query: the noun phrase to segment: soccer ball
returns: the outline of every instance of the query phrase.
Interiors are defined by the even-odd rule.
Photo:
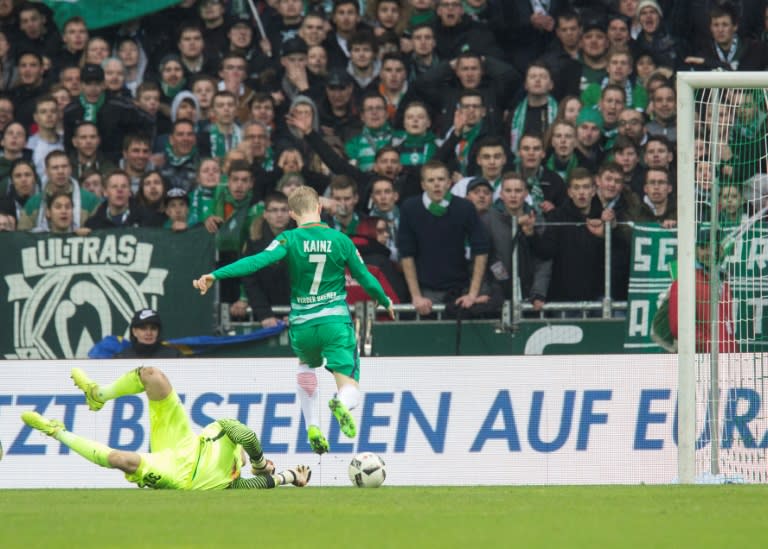
[[[375,488],[380,486],[384,481],[386,477],[386,470],[384,461],[377,455],[371,452],[363,452],[355,456],[350,463],[348,470],[350,480],[355,486],[365,488]]]

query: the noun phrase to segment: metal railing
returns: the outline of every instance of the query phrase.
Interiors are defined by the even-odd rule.
[[[535,309],[534,305],[522,299],[522,290],[519,278],[519,262],[517,246],[513,251],[512,260],[511,293],[513,299],[504,301],[499,311],[498,321],[500,331],[515,331],[521,323],[534,320],[612,319],[625,316],[628,306],[627,301],[616,301],[611,298],[611,271],[613,230],[610,223],[605,223],[604,252],[604,299],[593,301],[561,302],[545,302],[539,310]],[[374,308],[372,302],[359,302],[349,307],[355,327],[361,354],[366,356],[370,354],[372,346],[372,328],[375,323],[377,314],[385,312],[383,307]],[[255,320],[251,308],[247,308],[247,318],[243,320],[232,320],[229,311],[229,304],[219,302],[217,293],[217,306],[219,317],[219,331],[223,333],[250,331],[261,328],[261,323]],[[393,306],[396,322],[448,321],[445,304],[434,304],[430,315],[419,315],[412,304],[397,304]],[[290,306],[272,306],[273,313],[279,317],[287,317],[290,311]],[[515,243],[518,230],[517,218],[512,218],[511,241]],[[543,226],[582,226],[586,223],[550,223]],[[631,226],[632,222],[623,222],[622,224]]]

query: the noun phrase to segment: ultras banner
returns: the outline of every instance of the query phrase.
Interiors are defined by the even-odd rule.
[[[212,324],[212,296],[201,297],[192,289],[192,279],[213,269],[215,255],[214,240],[202,227],[179,233],[158,229],[126,229],[94,232],[87,236],[55,236],[24,233],[0,233],[0,248],[3,252],[0,270],[0,357],[45,359],[86,357],[93,344],[108,335],[128,335],[129,322],[135,311],[147,307],[158,309],[163,323],[162,339],[211,333]]]

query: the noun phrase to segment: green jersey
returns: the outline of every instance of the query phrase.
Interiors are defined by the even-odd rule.
[[[288,321],[293,325],[309,325],[350,320],[346,300],[346,286],[345,267],[349,267],[350,272],[371,297],[386,307],[391,303],[379,283],[367,269],[352,241],[344,234],[320,222],[310,222],[292,230],[284,231],[263,251],[216,270],[212,274],[215,279],[242,277],[285,258],[291,283],[291,310]]]

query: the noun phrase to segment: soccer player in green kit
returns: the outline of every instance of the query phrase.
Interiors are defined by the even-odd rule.
[[[297,391],[308,432],[308,440],[314,452],[320,454],[327,452],[330,446],[319,428],[317,381],[314,369],[323,366],[333,374],[337,385],[337,395],[329,401],[329,406],[345,435],[352,438],[356,435],[356,424],[350,412],[359,403],[359,361],[354,331],[345,298],[345,267],[349,267],[351,274],[374,299],[388,309],[391,318],[395,318],[391,302],[376,279],[370,274],[351,240],[341,232],[330,228],[320,220],[321,207],[317,193],[311,188],[304,186],[293,192],[288,201],[290,214],[299,227],[281,233],[263,252],[244,258],[193,281],[193,285],[204,295],[216,280],[245,276],[282,259],[286,259],[291,283],[291,311],[289,317],[291,346],[299,361],[297,377]]]
[[[311,477],[310,467],[302,465],[275,474],[275,466],[271,461],[264,458],[260,443],[255,433],[236,419],[222,419],[208,425],[199,436],[193,433],[190,423],[179,397],[162,371],[151,367],[141,367],[125,373],[112,384],[101,386],[94,382],[80,368],[73,368],[71,376],[77,387],[83,390],[89,408],[94,411],[101,409],[106,401],[126,395],[146,392],[149,402],[150,436],[150,453],[117,450],[67,431],[63,422],[43,417],[37,412],[27,411],[20,416],[27,425],[56,439],[90,461],[105,468],[115,468],[124,472],[127,480],[141,487],[184,490],[247,489],[267,489],[286,484],[305,486]],[[240,472],[245,462],[245,452],[249,457],[254,478],[240,479]]]

